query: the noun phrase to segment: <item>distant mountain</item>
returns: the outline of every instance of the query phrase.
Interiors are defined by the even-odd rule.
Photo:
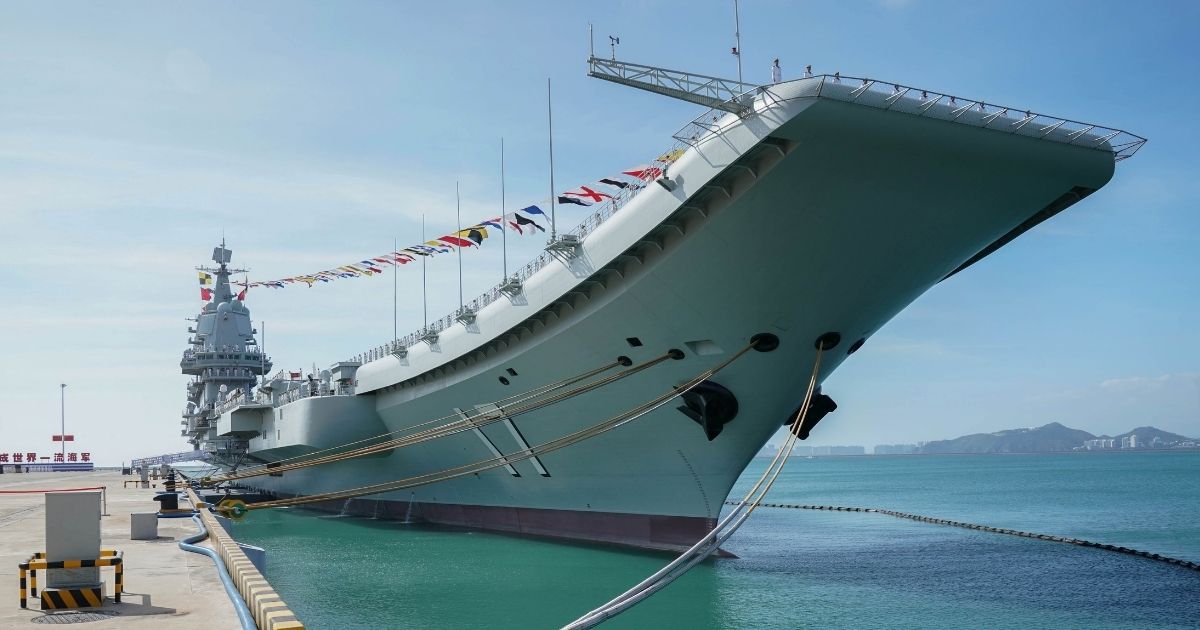
[[[1069,451],[1096,437],[1085,431],[1069,428],[1057,422],[1053,422],[1042,427],[1013,429],[990,433],[973,434],[949,440],[928,442],[921,449],[921,453],[937,454],[954,453],[1028,453]],[[1139,441],[1143,437],[1139,433]]]
[[[1121,439],[1135,434],[1139,443],[1143,445],[1150,445],[1157,437],[1162,443],[1169,444],[1176,442],[1187,441],[1193,439],[1181,435],[1172,433],[1155,428],[1155,427],[1146,426],[1140,427],[1114,437],[1119,443]],[[1098,436],[1101,437],[1110,437],[1108,436]]]

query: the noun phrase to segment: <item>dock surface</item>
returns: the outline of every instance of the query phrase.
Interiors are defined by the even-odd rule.
[[[240,628],[236,613],[222,585],[216,567],[208,557],[180,549],[177,542],[198,532],[191,518],[159,519],[158,540],[130,541],[130,513],[156,511],[158,504],[151,499],[162,486],[159,480],[158,489],[122,488],[123,481],[136,479],[120,475],[118,471],[0,474],[0,490],[32,490],[107,486],[107,515],[101,518],[102,547],[124,551],[125,589],[120,605],[112,601],[113,578],[111,569],[100,569],[107,597],[104,608],[79,609],[82,611],[39,611],[37,599],[30,599],[28,609],[18,608],[18,564],[28,559],[35,551],[45,551],[45,515],[43,494],[0,494],[0,586],[0,628],[38,628],[45,624],[75,621],[67,619],[46,619],[50,615],[78,615],[87,613],[95,616],[101,627],[191,629]],[[39,572],[39,586],[44,584],[43,574]]]

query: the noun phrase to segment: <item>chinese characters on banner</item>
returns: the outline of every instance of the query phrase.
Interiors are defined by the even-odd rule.
[[[0,452],[0,464],[11,463],[38,463],[39,459],[36,452]],[[91,452],[71,452],[66,454],[65,462],[91,462]],[[57,463],[64,463],[64,454],[60,452],[53,455],[53,461]],[[41,459],[51,459],[46,456]]]

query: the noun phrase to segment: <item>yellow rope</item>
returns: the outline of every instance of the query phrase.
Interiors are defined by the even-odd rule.
[[[590,370],[580,375],[538,387],[494,402],[499,407],[501,403],[522,402],[533,399],[541,395],[586,379],[623,364],[620,359],[601,367]],[[305,460],[321,453],[343,449],[354,445],[394,436],[400,431],[392,431],[385,433],[295,456],[251,467],[243,472],[247,472],[271,467],[270,474],[281,463],[298,460]],[[439,422],[458,418],[458,414],[452,414],[407,427],[401,431],[407,432]],[[210,479],[214,482],[224,481],[242,477],[231,477],[239,473],[233,472]]]
[[[789,435],[783,448],[778,451],[766,469],[735,509],[728,515],[710,532],[669,564],[628,590],[565,626],[563,630],[581,630],[594,627],[630,608],[671,583],[714,552],[745,522],[767,494],[784,467],[796,441],[798,431],[807,415],[819,375],[823,347],[818,345],[813,368],[803,402],[789,428]]]
[[[564,448],[602,434],[641,417],[689,391],[705,380],[713,376],[753,348],[751,343],[720,364],[701,373],[684,384],[662,394],[623,413],[591,426],[551,441],[518,452],[443,470],[402,479],[327,493],[247,504],[244,509],[250,510],[299,505],[331,500],[359,497],[415,487],[457,478],[519,462]]]
[[[458,420],[388,441],[335,454],[305,459],[288,464],[257,468],[252,470],[215,477],[211,481],[219,482],[250,478],[338,462],[417,444],[488,425],[506,418],[511,418],[540,409],[594,390],[652,367],[672,357],[672,353],[667,353],[640,365],[571,390],[521,406],[506,410],[502,408],[463,418],[456,416]],[[591,371],[586,375],[563,381],[569,385],[612,367],[607,367]],[[552,390],[547,390],[522,400],[534,399]],[[431,424],[439,419],[416,425],[408,430]]]

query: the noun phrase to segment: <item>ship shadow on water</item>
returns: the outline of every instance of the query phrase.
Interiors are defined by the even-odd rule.
[[[559,627],[616,595],[668,563],[674,553],[488,531],[370,516],[353,507],[346,516],[308,509],[258,513],[235,526],[234,535],[242,542],[256,541],[267,547],[267,577],[311,627],[368,627],[373,623],[395,628],[451,627],[532,628]],[[718,614],[719,577],[713,566],[730,560],[710,559],[647,603],[622,616],[612,627],[645,627],[669,618],[685,627],[711,627]],[[345,593],[354,593],[353,606],[347,604]]]
[[[950,627],[1043,628],[1192,628],[1200,613],[1200,582],[1193,571],[1155,561],[1077,546],[903,520],[880,514],[762,508],[726,545],[740,558],[710,560],[604,628],[771,628]],[[267,548],[267,577],[311,628],[557,628],[632,586],[665,565],[674,554],[536,538],[420,523],[420,506],[377,507],[373,498],[323,504],[324,512],[305,508],[255,511],[233,529],[238,540]],[[845,504],[895,508],[1004,526],[1026,523],[1033,529],[1133,545],[1200,561],[1194,534],[1196,454],[1178,456],[981,458],[815,458],[786,470],[772,500],[803,504]],[[749,469],[742,485],[758,477],[758,468]],[[318,518],[345,509],[345,518]],[[1171,492],[1145,493],[1147,487],[1167,488]]]

